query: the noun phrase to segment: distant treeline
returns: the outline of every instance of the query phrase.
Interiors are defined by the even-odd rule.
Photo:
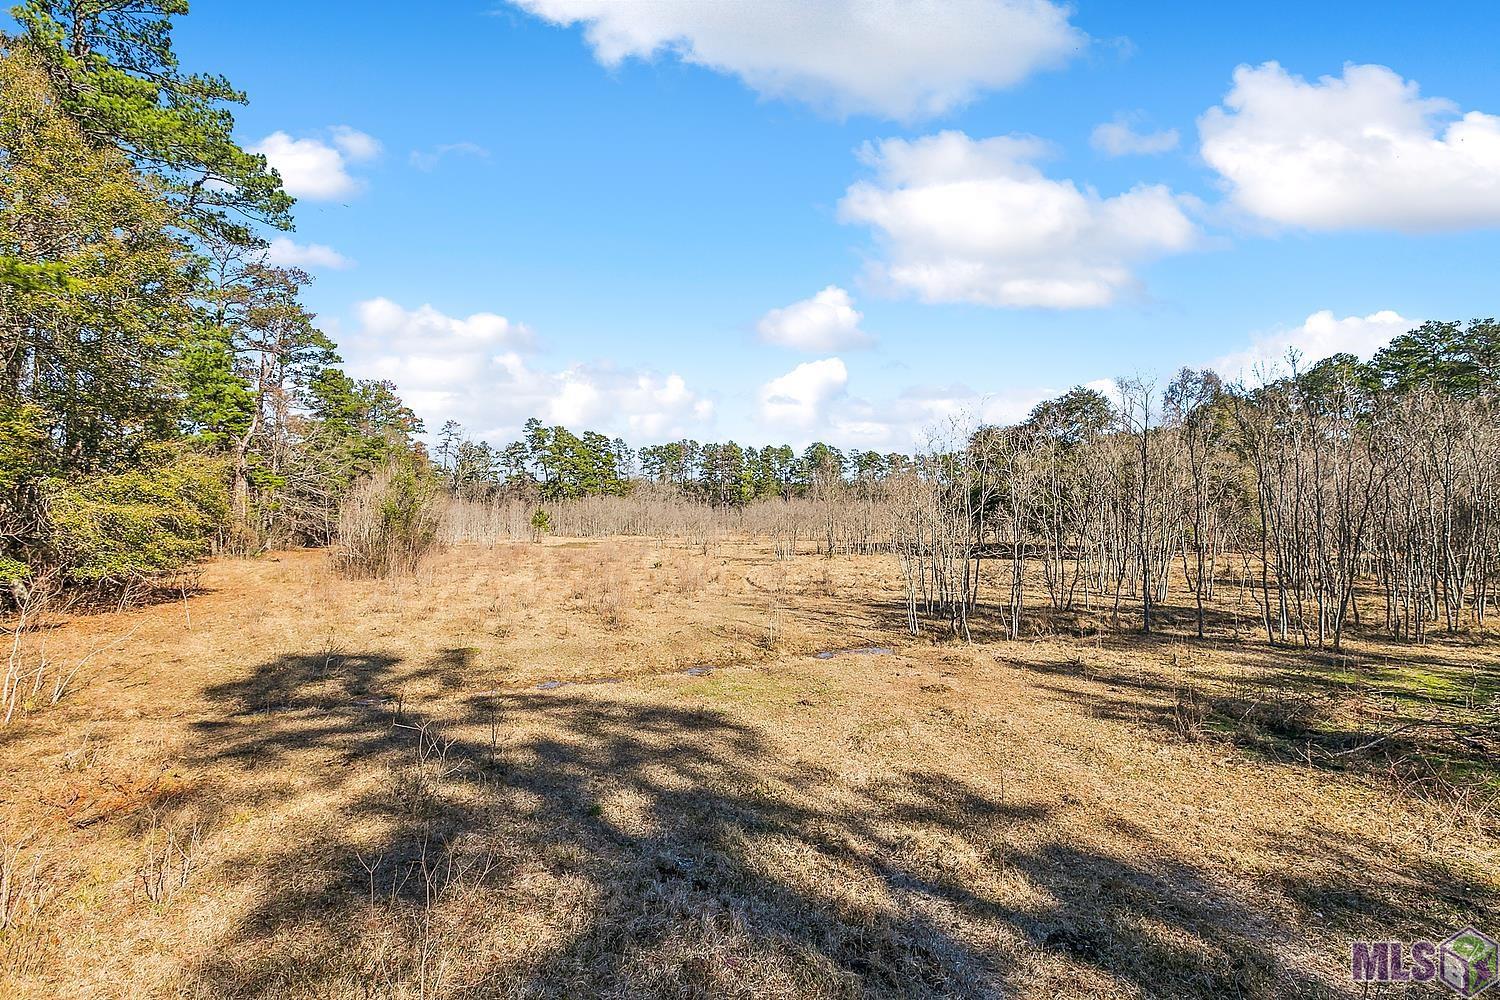
[[[1347,628],[1377,626],[1400,638],[1419,639],[1436,623],[1450,631],[1483,626],[1500,584],[1500,325],[1483,318],[1469,322],[1429,322],[1396,338],[1367,362],[1343,353],[1304,367],[1296,355],[1247,382],[1227,384],[1215,372],[1184,369],[1164,384],[1123,379],[1109,395],[1081,386],[1037,405],[1022,421],[1004,427],[954,423],[935,445],[908,456],[811,446],[804,450],[681,441],[632,450],[621,440],[529,422],[524,438],[497,451],[466,440],[455,423],[441,434],[436,463],[455,495],[510,504],[472,505],[516,522],[515,507],[545,503],[594,535],[608,530],[702,532],[707,522],[682,506],[713,512],[713,525],[775,536],[778,551],[796,551],[799,537],[828,553],[892,552],[899,557],[911,630],[934,615],[968,636],[970,614],[987,605],[1016,637],[1041,601],[1057,614],[1105,610],[1116,623],[1150,629],[1173,588],[1187,588],[1200,634],[1206,631],[1218,587],[1234,586],[1245,609],[1256,608],[1268,640],[1339,646]],[[479,537],[485,518],[470,510],[461,536]]]
[[[453,493],[473,500],[504,496],[552,500],[628,493],[637,483],[648,482],[676,487],[687,497],[715,506],[742,506],[762,499],[805,497],[820,483],[874,484],[889,474],[911,468],[910,455],[843,449],[816,442],[799,453],[788,445],[753,447],[731,441],[702,443],[688,439],[632,449],[624,440],[589,431],[576,433],[563,426],[548,427],[536,418],[527,421],[522,439],[499,448],[466,438],[460,424],[451,420],[440,429],[434,457]]]
[[[715,506],[743,506],[762,499],[806,497],[820,484],[871,485],[913,470],[912,454],[847,449],[816,441],[799,452],[787,444],[756,446],[685,439],[635,448],[619,437],[546,425],[534,417],[526,422],[521,439],[500,447],[469,439],[458,421],[448,420],[439,431],[433,456],[452,493],[474,499],[503,496],[548,500],[627,494],[637,482],[677,486],[685,496]],[[1469,322],[1429,322],[1395,339],[1367,363],[1347,354],[1334,355],[1300,371],[1272,370],[1263,381],[1262,392],[1292,382],[1315,398],[1347,383],[1376,405],[1376,400],[1428,387],[1449,395],[1476,397],[1493,391],[1500,368],[1500,326],[1486,318]],[[1122,419],[1118,397],[1077,386],[1061,396],[1038,404],[1018,427],[1076,439],[1118,428]],[[1227,388],[1212,371],[1200,374],[1220,396]]]

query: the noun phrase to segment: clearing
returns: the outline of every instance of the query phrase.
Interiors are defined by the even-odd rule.
[[[1495,648],[1461,636],[1412,647],[1356,638],[1342,657],[1266,645],[1252,608],[1224,594],[1211,640],[1188,640],[1190,609],[1163,610],[1171,637],[1096,632],[1084,614],[1032,639],[1005,642],[980,627],[973,644],[905,635],[895,562],[887,556],[777,559],[768,545],[616,539],[451,548],[429,559],[414,578],[352,582],[330,574],[325,551],[297,551],[207,565],[198,594],[152,607],[59,619],[24,639],[59,665],[93,655],[57,706],[31,705],[0,732],[4,776],[0,993],[8,997],[1359,996],[1348,969],[1351,939],[1441,937],[1470,923],[1500,931],[1500,844],[1496,837]]]

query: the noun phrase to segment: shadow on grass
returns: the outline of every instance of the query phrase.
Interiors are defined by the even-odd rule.
[[[425,715],[394,696],[417,675],[460,669],[465,653],[458,650],[418,667],[380,653],[286,655],[208,693],[227,717],[200,727],[203,765],[239,765],[249,777],[248,810],[278,806],[289,818],[235,863],[254,882],[254,901],[184,986],[193,996],[820,996],[999,997],[1061,984],[1077,992],[1137,992],[1152,996],[1340,996],[1344,990],[1277,961],[1284,938],[1242,894],[1169,856],[1130,860],[1042,836],[1049,806],[1003,800],[958,778],[913,769],[854,785],[817,764],[791,762],[760,731],[691,704],[573,692],[497,694],[441,699]]]
[[[1181,740],[1226,743],[1271,762],[1335,771],[1356,771],[1430,798],[1489,809],[1484,803],[1500,793],[1500,721],[1494,700],[1453,696],[1413,697],[1397,693],[1408,667],[1310,651],[1235,644],[1217,646],[1226,664],[1238,670],[1174,675],[1163,656],[1201,648],[1139,637],[1124,642],[1117,637],[1104,648],[1153,658],[1139,670],[1094,664],[1086,648],[1070,661],[1051,661],[1001,654],[997,660],[1045,679],[1033,682],[1036,690],[1075,705],[1095,718],[1162,729]],[[1485,665],[1486,676],[1493,677],[1496,668]]]

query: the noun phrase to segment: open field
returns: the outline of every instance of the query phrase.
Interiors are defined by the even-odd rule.
[[[1035,996],[1353,996],[1347,945],[1354,938],[1437,937],[1500,913],[1495,648],[1461,636],[1412,647],[1355,637],[1342,658],[1265,645],[1253,610],[1226,587],[1210,641],[1187,640],[1189,609],[1176,609],[1178,637],[1093,632],[1085,619],[1019,642],[998,640],[978,620],[972,645],[906,636],[894,561],[886,556],[776,559],[770,548],[732,541],[690,547],[641,539],[453,547],[428,559],[413,578],[352,582],[330,574],[323,550],[208,564],[200,594],[145,608],[59,620],[25,637],[26,651],[70,664],[97,650],[56,706],[33,705],[1,731],[1,995],[19,997]]]

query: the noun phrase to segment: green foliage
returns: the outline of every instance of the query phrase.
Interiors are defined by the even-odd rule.
[[[239,373],[229,333],[221,327],[195,327],[179,348],[176,358],[176,376],[181,388],[182,400],[180,421],[183,429],[213,451],[224,452],[249,429],[255,414],[255,393],[248,380]]]
[[[412,540],[424,545],[432,540],[433,529],[430,515],[436,492],[432,479],[413,459],[397,462],[385,488],[379,496],[378,512],[380,529],[389,535]]]
[[[10,557],[0,556],[0,586],[11,587],[25,582],[31,575],[31,568],[25,563]]]
[[[14,496],[22,492],[29,483],[45,473],[47,461],[47,437],[44,422],[45,416],[40,407],[30,404],[0,403],[0,494]]]
[[[20,258],[6,255],[0,255],[0,285],[21,292],[33,292],[42,291],[67,292],[75,287],[73,280],[68,276],[66,266],[55,262],[29,262]]]
[[[1462,397],[1471,397],[1500,387],[1500,324],[1492,319],[1476,319],[1469,323],[1428,321],[1416,329],[1395,338],[1371,360],[1369,368],[1386,388],[1403,394],[1423,386]]]
[[[788,497],[805,492],[812,479],[807,462],[837,452],[820,443],[800,458],[790,446],[743,447],[732,441],[722,444],[682,440],[640,447],[638,454],[641,474],[647,480],[681,487],[685,492],[713,505],[738,505],[777,496]],[[873,462],[888,466],[888,455],[864,460],[867,472]],[[858,465],[851,456],[850,469],[857,474]],[[837,454],[837,465],[844,466],[843,455]]]
[[[741,506],[761,499],[800,496],[839,480],[854,483],[866,490],[885,476],[910,467],[908,456],[851,450],[847,453],[823,443],[815,443],[800,456],[789,446],[744,447],[734,441],[701,444],[688,439],[630,449],[623,440],[588,431],[577,434],[562,426],[548,427],[534,417],[526,422],[522,439],[501,447],[465,439],[462,427],[450,420],[441,431],[437,451],[451,492],[467,498],[481,498],[503,491],[530,499],[558,500],[586,496],[628,494],[640,480],[678,487],[688,496],[713,506]]]
[[[1071,447],[1102,433],[1109,428],[1115,418],[1113,406],[1107,397],[1099,391],[1082,386],[1076,386],[1061,396],[1038,404],[1030,412],[1025,423],[1027,427],[1056,441],[1065,447]]]
[[[1364,415],[1371,413],[1376,405],[1376,397],[1381,389],[1380,379],[1372,367],[1361,362],[1353,354],[1339,353],[1317,362],[1297,375],[1295,382],[1299,400],[1312,412],[1323,414],[1350,413]]]
[[[140,170],[159,179],[165,196],[184,223],[202,232],[226,234],[243,243],[251,240],[249,232],[234,216],[245,216],[286,230],[291,226],[289,211],[293,203],[263,156],[248,153],[233,139],[234,119],[227,107],[247,100],[222,77],[182,73],[171,41],[171,17],[187,14],[187,0],[25,0],[11,12],[24,32],[24,41],[45,67],[64,109],[94,145],[115,147],[128,154]]]
[[[116,584],[173,571],[209,552],[215,533],[228,517],[228,503],[223,462],[191,454],[141,469],[68,481],[52,481],[48,487],[48,512],[56,560],[75,581]]]
[[[44,534],[39,485],[51,468],[51,458],[45,427],[45,414],[35,405],[0,401],[0,559],[6,558],[7,549],[20,554]]]
[[[389,382],[351,380],[343,371],[331,366],[312,377],[305,394],[308,416],[293,422],[294,444],[275,471],[284,481],[272,491],[261,491],[277,504],[279,531],[305,543],[324,544],[332,541],[341,505],[356,482],[412,455],[412,437],[421,431],[421,421],[402,403]]]
[[[580,437],[562,426],[546,427],[533,418],[526,423],[526,444],[531,462],[538,472],[540,493],[544,498],[552,500],[591,495],[624,493],[628,487],[623,441],[613,441],[595,432],[584,432]]]
[[[215,536],[237,552],[279,543],[328,543],[351,484],[409,450],[420,423],[387,383],[351,381],[342,371],[335,347],[299,300],[306,274],[265,264],[262,241],[244,221],[287,227],[291,202],[264,161],[235,145],[228,105],[244,101],[222,78],[181,73],[171,46],[171,18],[187,12],[184,0],[27,0],[13,10],[23,36],[0,39],[0,557],[6,567],[63,568],[74,581],[114,582],[169,571],[206,552]]]
[[[530,519],[533,541],[539,540],[543,535],[551,533],[553,529],[550,516],[544,508],[537,508]]]
[[[305,393],[307,404],[326,437],[341,439],[347,451],[351,471],[356,475],[369,473],[408,448],[410,439],[423,431],[422,421],[400,400],[393,383],[387,381],[353,380],[337,367],[329,366],[322,369],[310,378]]]
[[[167,231],[172,213],[161,203],[159,189],[137,176],[119,152],[89,147],[73,122],[60,112],[46,79],[26,52],[0,53],[0,214],[0,256],[9,260],[14,281],[0,283],[0,394],[40,410],[51,453],[48,463],[63,473],[95,473],[134,462],[142,445],[171,433],[177,398],[165,376],[172,364],[174,345],[190,322],[186,251]],[[65,276],[65,280],[42,280],[39,275]]]

